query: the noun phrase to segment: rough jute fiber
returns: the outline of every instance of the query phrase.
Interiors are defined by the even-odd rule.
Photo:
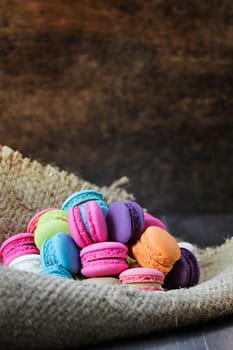
[[[71,280],[53,278],[48,276],[42,276],[22,271],[15,271],[7,267],[0,266],[0,314],[1,348],[13,349],[62,348],[97,342],[122,337],[139,335],[201,322],[233,313],[233,238],[225,241],[224,245],[202,249],[196,248],[196,255],[200,264],[201,274],[200,283],[196,286],[189,289],[183,289],[166,292],[145,292],[132,289],[127,285],[113,286],[94,286]],[[101,188],[85,181],[76,175],[67,173],[49,165],[43,166],[37,162],[23,157],[19,152],[15,152],[9,148],[0,146],[0,191],[1,195],[0,206],[0,242],[14,234],[25,231],[28,221],[36,212],[48,207],[59,207],[68,195],[82,189],[92,188],[101,191],[108,204],[117,199],[127,200],[134,198],[121,187],[128,181],[124,177],[110,186]]]

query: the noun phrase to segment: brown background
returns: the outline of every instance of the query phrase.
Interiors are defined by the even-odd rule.
[[[233,157],[232,137],[233,125],[233,1],[157,1],[110,1],[0,0],[0,143],[8,145],[21,151],[26,155],[44,162],[50,162],[70,171],[75,171],[91,182],[101,185],[106,185],[126,174],[131,180],[128,190],[133,192],[140,203],[154,214],[233,213],[233,191],[232,187]]]

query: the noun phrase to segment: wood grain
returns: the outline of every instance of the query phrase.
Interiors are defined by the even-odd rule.
[[[51,162],[72,171],[77,171],[86,179],[101,185],[110,183],[116,178],[127,174],[131,179],[130,191],[134,192],[138,201],[155,214],[170,213],[231,213],[233,209],[233,191],[232,187],[233,155],[232,139],[233,129],[233,73],[233,6],[231,1],[153,1],[77,1],[1,0],[0,9],[0,142],[16,148],[25,154],[46,162]]]

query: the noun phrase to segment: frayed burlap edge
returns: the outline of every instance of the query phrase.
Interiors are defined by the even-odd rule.
[[[183,289],[166,292],[146,292],[134,290],[127,286],[107,286],[85,285],[78,281],[64,280],[23,272],[19,272],[0,266],[0,310],[1,348],[13,349],[60,348],[92,343],[122,337],[139,335],[201,322],[233,313],[233,261],[232,257],[233,247],[233,238],[227,240],[223,245],[204,249],[195,248],[201,271],[200,283],[196,286],[189,289]],[[13,234],[24,231],[27,223],[34,213],[44,208],[52,206],[58,207],[68,195],[80,189],[91,188],[99,190],[104,194],[105,200],[109,203],[117,199],[125,200],[134,197],[121,187],[127,183],[127,177],[114,182],[111,186],[102,188],[87,182],[75,175],[62,171],[50,165],[44,166],[27,158],[7,147],[0,147],[0,188],[1,198],[0,233],[1,241]]]

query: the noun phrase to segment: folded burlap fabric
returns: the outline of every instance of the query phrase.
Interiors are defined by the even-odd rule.
[[[196,286],[189,289],[183,289],[166,292],[145,292],[132,289],[126,285],[114,286],[98,286],[83,284],[78,281],[54,278],[11,269],[0,265],[0,314],[1,348],[13,349],[61,348],[97,342],[122,337],[139,335],[201,322],[233,313],[233,238],[227,240],[223,245],[204,249],[196,248],[196,255],[200,265],[201,272],[200,283]],[[0,206],[1,210],[0,219],[0,242],[12,235],[21,232],[25,232],[28,221],[37,212],[47,207],[60,207],[61,203],[73,192],[83,189],[91,188],[101,191],[108,204],[117,199],[133,199],[132,195],[127,193],[122,187],[128,179],[123,178],[115,182],[110,186],[101,188],[85,181],[78,176],[66,172],[49,165],[43,166],[37,162],[23,157],[19,152],[15,152],[9,148],[0,146],[0,189],[1,197]]]

